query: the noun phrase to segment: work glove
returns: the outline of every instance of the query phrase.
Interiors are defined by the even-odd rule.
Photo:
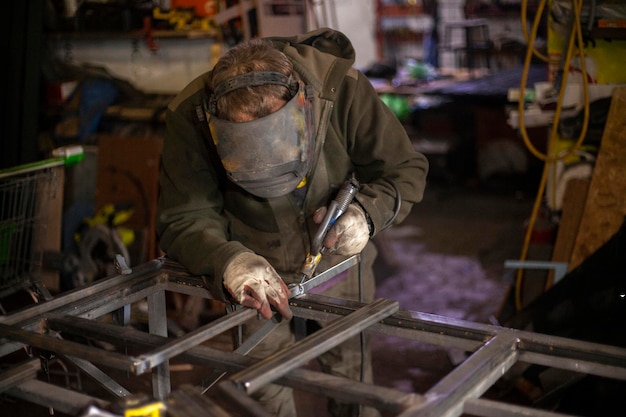
[[[370,230],[364,210],[357,204],[350,204],[346,210],[335,222],[335,223],[327,233],[323,243],[329,252],[344,256],[349,256],[357,254],[363,250],[370,238]],[[313,218],[314,222],[318,224],[324,219],[326,212],[326,207],[321,207],[315,211]]]
[[[270,306],[274,306],[279,313],[288,321],[293,316],[288,304],[289,290],[285,283],[265,258],[250,252],[244,252],[234,257],[227,265],[223,275],[223,284],[233,297],[243,306],[256,309],[263,318],[268,319],[272,317],[272,312]]]

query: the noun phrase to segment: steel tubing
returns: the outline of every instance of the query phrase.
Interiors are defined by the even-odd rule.
[[[236,383],[239,387],[249,393],[253,393],[263,386],[281,377],[291,370],[329,350],[362,331],[373,324],[398,311],[399,307],[398,302],[384,299],[379,299],[346,316],[331,323],[326,327],[286,348],[262,360],[245,370],[234,375],[230,379]]]
[[[202,343],[257,316],[257,311],[249,308],[241,308],[229,314],[221,317],[183,336],[177,338],[157,348],[151,352],[141,355],[141,359],[145,361],[151,368]]]
[[[494,337],[428,391],[425,396],[428,401],[422,405],[416,406],[402,413],[397,417],[432,417],[461,416],[465,400],[479,397],[515,364],[519,353],[516,348],[518,340],[512,336],[503,334]]]
[[[332,397],[345,402],[359,403],[383,410],[388,410],[396,413],[409,407],[424,401],[420,394],[408,393],[385,387],[377,386],[305,369],[299,368],[291,371],[277,381],[277,383],[327,397]],[[128,327],[122,327],[114,324],[102,323],[76,317],[58,315],[49,317],[50,327],[56,330],[73,334],[88,334],[99,339],[131,349],[141,349],[159,346],[168,341],[165,337],[150,334]],[[194,347],[179,356],[181,361],[203,366],[212,367],[233,373],[244,370],[256,362],[254,358],[201,345]]]

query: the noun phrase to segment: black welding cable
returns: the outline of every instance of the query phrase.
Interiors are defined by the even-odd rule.
[[[391,226],[397,217],[399,213],[401,206],[402,201],[401,194],[399,188],[394,180],[389,178],[384,179],[391,184],[394,189],[396,193],[394,209],[394,212],[392,216],[382,227],[381,231]]]

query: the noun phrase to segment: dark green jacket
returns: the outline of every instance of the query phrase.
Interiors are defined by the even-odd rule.
[[[404,129],[396,117],[382,102],[366,77],[353,68],[354,50],[349,40],[341,33],[327,29],[320,29],[309,33],[289,38],[271,38],[276,46],[292,60],[296,71],[305,83],[314,89],[315,139],[315,164],[308,176],[308,187],[303,206],[297,205],[292,195],[273,199],[259,199],[245,192],[223,177],[223,170],[215,153],[202,109],[211,75],[210,71],[193,80],[169,105],[166,118],[167,129],[162,158],[161,186],[157,225],[162,250],[171,258],[178,261],[192,273],[221,278],[226,263],[235,255],[243,251],[252,251],[265,257],[288,283],[296,276],[309,249],[311,236],[317,229],[310,219],[317,208],[329,204],[339,187],[354,171],[362,187],[356,198],[370,215],[376,234],[393,216],[396,194],[388,179],[396,183],[401,193],[402,205],[394,223],[404,220],[414,204],[422,199],[429,162],[422,154],[415,152]]]

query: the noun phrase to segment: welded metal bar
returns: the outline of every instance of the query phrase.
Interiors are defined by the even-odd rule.
[[[87,360],[114,368],[134,372],[143,373],[145,364],[144,361],[123,355],[116,352],[109,352],[101,349],[71,341],[58,339],[47,335],[38,334],[28,330],[24,330],[3,324],[0,324],[0,334],[8,338],[40,349],[65,355],[76,356]]]
[[[90,377],[108,392],[118,397],[124,397],[131,394],[128,390],[114,380],[108,375],[91,363],[81,358],[69,356],[64,356],[64,358]]]
[[[326,396],[411,416],[420,416],[441,411],[440,416],[459,415],[468,407],[490,413],[492,408],[505,410],[497,416],[509,416],[505,412],[526,412],[472,398],[487,389],[517,360],[617,379],[626,379],[626,349],[488,325],[484,325],[422,313],[399,311],[367,327],[362,331],[405,336],[411,339],[431,341],[476,352],[424,396],[361,383],[295,367],[278,377],[269,369],[267,380]],[[112,331],[104,323],[87,320],[124,305],[140,296],[161,293],[166,289],[197,285],[198,281],[176,270],[169,275],[167,269],[159,266],[141,275],[134,275],[143,268],[137,267],[131,274],[112,278],[116,285],[107,284],[101,294],[81,290],[73,294],[70,301],[61,303],[55,308],[39,309],[49,303],[57,302],[58,298],[19,312],[16,317],[27,318],[17,322],[20,326],[36,326],[44,319],[39,315],[33,315],[36,310],[54,312],[49,320],[50,326],[56,330],[55,313],[74,315],[60,318],[62,323],[71,321],[73,330],[84,328],[82,335],[98,335],[105,332],[114,344],[127,343],[137,334],[141,335],[134,345],[156,347],[173,342],[162,336],[157,336],[118,326]],[[81,345],[18,328],[19,342],[46,350],[59,349],[65,356],[70,355],[118,369],[144,372],[148,362]],[[357,311],[364,304],[330,299],[324,302],[317,302],[322,299],[306,294],[292,298],[290,303],[295,316],[309,318],[306,314],[314,314],[316,319],[329,322]],[[255,359],[202,346],[196,346],[177,355],[176,359],[235,372],[244,373],[256,365]],[[15,318],[11,315],[0,317],[0,321],[10,325]],[[11,334],[0,325],[0,334],[12,339]],[[4,392],[11,393],[18,387],[13,387]],[[507,342],[514,346],[506,350]],[[41,405],[50,406],[55,400]],[[28,381],[18,386],[25,386],[32,381]],[[113,366],[108,362],[115,362],[119,366]],[[418,414],[406,414],[409,410]]]
[[[429,400],[422,406],[414,407],[402,413],[398,417],[432,417],[461,416],[463,409],[463,403],[469,398],[475,398],[480,396],[514,365],[518,357],[517,346],[518,340],[507,335],[497,335],[426,392],[425,397]]]
[[[238,347],[234,351],[234,353],[245,355],[247,354],[262,341],[270,335],[272,331],[276,329],[280,324],[275,313],[271,318],[264,323],[261,327]],[[204,393],[211,389],[218,381],[225,376],[227,372],[216,369],[212,373],[203,383],[203,393]]]
[[[619,347],[560,337],[527,332],[521,334],[519,348],[523,353],[523,359],[532,361],[534,363],[603,376],[617,379],[626,380],[626,349]]]
[[[38,371],[41,367],[40,361],[37,359],[32,359],[15,366],[1,373],[0,374],[0,393],[12,387],[31,379],[35,378]]]
[[[170,275],[167,283],[165,289],[172,292],[189,295],[190,296],[199,297],[207,299],[213,299],[215,298],[205,286],[202,279],[198,277],[193,277]]]
[[[368,328],[367,332],[409,339],[447,347],[454,347],[466,351],[474,351],[479,348],[496,333],[493,326],[459,320],[432,314],[401,310]],[[316,294],[306,294],[291,300],[290,305],[295,316],[323,322],[329,322],[359,309],[363,304],[356,301],[338,299]]]
[[[42,315],[52,311],[65,313],[94,319],[112,312],[121,307],[144,298],[152,293],[160,290],[162,280],[154,269],[139,276],[124,275],[120,277],[112,277],[102,281],[115,282],[115,286],[107,285],[107,290],[100,293],[94,293],[92,287],[85,288],[84,293],[81,289],[76,293],[72,293],[65,297],[55,298],[49,302],[42,303],[8,316],[0,316],[0,322],[5,318],[4,323],[25,329],[36,330],[40,325]],[[11,353],[22,348],[22,344],[16,343],[0,343],[0,357]],[[59,298],[64,298],[68,303],[61,303],[55,310],[49,307],[56,303]],[[137,268],[141,272],[144,268]]]
[[[99,296],[106,298],[106,303],[98,302],[94,303],[94,299],[86,300],[86,303],[77,304],[77,303],[72,304],[74,312],[65,312],[78,316],[90,319],[96,319],[113,312],[118,309],[137,302],[149,297],[153,294],[164,291],[164,285],[163,278],[158,275],[153,277],[140,277],[138,281],[132,280],[128,281],[115,288],[115,291],[109,291]]]
[[[129,325],[131,322],[131,304],[125,304],[120,308],[112,312],[112,316],[114,321],[119,324],[123,326]]]
[[[39,316],[52,311],[65,312],[76,315],[73,308],[79,305],[97,305],[110,301],[101,299],[102,295],[107,293],[121,286],[129,290],[129,284],[135,281],[147,280],[150,284],[154,283],[163,265],[163,260],[157,259],[145,263],[138,266],[133,269],[133,273],[128,275],[118,275],[95,281],[88,285],[61,294],[48,301],[33,306],[27,309],[21,310],[6,316],[0,316],[0,323],[24,326],[23,322],[34,321],[38,321]]]
[[[555,352],[549,352],[539,353],[520,350],[520,360],[529,363],[571,371],[594,375],[613,379],[626,380],[626,369],[621,365],[612,363],[615,357],[605,355],[602,348],[597,352],[593,350],[593,344],[590,344],[582,348],[586,350],[585,355],[587,359],[577,359],[559,350],[557,344],[552,345],[556,347]],[[544,348],[549,348],[549,345],[545,345]],[[573,353],[582,353],[578,351]]]
[[[478,323],[431,314],[402,310],[367,328],[367,332],[395,336],[442,346],[453,347],[472,352],[497,335],[507,335],[519,339],[518,350],[520,354],[520,360],[530,363],[580,372],[616,379],[626,380],[626,349],[619,347],[502,327]],[[319,295],[306,294],[291,301],[291,307],[295,316],[325,321],[330,321],[350,313],[364,304],[356,302],[336,299]]]
[[[148,308],[148,325],[150,333],[160,336],[167,337],[167,317],[165,291],[160,291],[147,296]],[[151,364],[148,358],[143,358],[146,364],[146,369],[152,369],[152,379],[153,397],[160,401],[164,401],[171,392],[171,385],[169,367],[169,362],[163,362],[155,367]]]
[[[465,401],[463,409],[464,413],[474,416],[489,417],[563,417],[565,414],[548,411],[514,404],[510,404],[481,398],[470,398]]]
[[[290,298],[298,296],[315,287],[324,283],[358,263],[359,259],[358,254],[350,257],[310,279],[300,284],[292,284],[290,287]],[[280,324],[281,320],[274,314],[271,319],[267,321],[253,334],[236,349],[235,352],[243,355],[247,354],[255,347],[269,336]],[[226,373],[216,369],[207,380],[203,393],[212,388],[218,381],[226,375]]]
[[[71,416],[76,416],[83,412],[89,405],[96,404],[102,408],[106,408],[110,405],[107,401],[91,396],[33,379],[23,383],[6,391],[8,395],[34,404],[53,409]]]
[[[168,277],[167,290],[179,293],[206,298],[215,298],[205,286],[202,276],[193,275],[179,263],[168,258],[164,258],[164,263],[163,270],[167,271]]]
[[[150,367],[154,367],[175,356],[190,349],[192,347],[200,344],[216,336],[257,316],[257,310],[246,308],[242,308],[235,311],[182,336],[172,340],[172,341],[161,346],[151,352],[141,355],[141,357],[149,363]]]
[[[404,392],[391,388],[367,384],[319,372],[298,368],[291,371],[275,382],[289,386],[296,387],[300,390],[338,399],[345,402],[358,403],[379,409],[397,413],[411,406],[424,402],[423,397],[418,394]],[[124,328],[119,326],[107,323],[96,323],[86,319],[61,315],[48,317],[49,326],[57,331],[73,333],[86,333],[113,344],[128,346],[133,349],[143,349],[158,346],[168,342],[166,338],[150,334],[128,327]],[[176,358],[187,363],[220,369],[233,373],[243,370],[257,362],[254,358],[201,345],[192,348]]]
[[[380,299],[346,316],[337,320],[317,332],[274,354],[247,369],[232,376],[231,380],[235,382],[248,393],[253,393],[266,384],[285,374],[296,367],[316,357],[362,331],[369,326],[398,311],[398,302],[384,299]]]
[[[306,293],[312,289],[326,282],[355,265],[358,264],[360,258],[359,255],[353,255],[330,268],[316,275],[302,283],[297,283],[290,285],[290,298],[298,296]]]

